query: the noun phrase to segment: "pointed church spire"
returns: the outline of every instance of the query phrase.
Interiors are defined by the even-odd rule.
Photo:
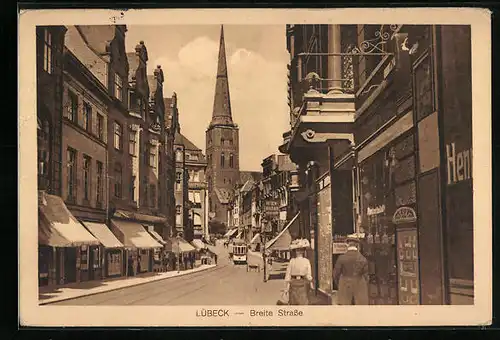
[[[232,114],[231,110],[229,88],[226,59],[224,35],[223,25],[221,25],[220,42],[218,61],[216,82],[212,118],[210,126],[219,125],[225,125],[234,126],[232,119]]]

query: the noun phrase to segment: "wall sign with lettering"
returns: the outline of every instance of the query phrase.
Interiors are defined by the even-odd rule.
[[[446,145],[447,171],[448,177],[447,185],[452,185],[462,181],[467,180],[472,178],[472,148],[460,151],[456,149],[455,143]]]

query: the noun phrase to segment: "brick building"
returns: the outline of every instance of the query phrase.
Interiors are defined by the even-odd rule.
[[[300,213],[300,235],[310,239],[313,248],[309,255],[313,265],[317,291],[328,296],[334,287],[331,276],[336,246],[349,233],[360,232],[364,235],[362,250],[369,260],[370,276],[370,304],[467,304],[473,301],[472,201],[471,138],[471,101],[470,26],[363,25],[288,25],[287,30],[287,45],[291,56],[290,71],[290,131],[284,134],[285,143],[279,150],[289,153],[299,170],[291,176],[293,198]],[[460,226],[450,232],[451,225]]]

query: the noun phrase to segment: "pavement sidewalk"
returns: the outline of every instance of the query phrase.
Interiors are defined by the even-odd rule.
[[[139,285],[147,283],[190,274],[216,267],[216,265],[201,265],[200,267],[179,272],[173,271],[162,273],[149,273],[133,277],[113,279],[98,281],[90,281],[78,283],[55,287],[39,287],[39,305],[43,305],[82,297],[111,291]]]

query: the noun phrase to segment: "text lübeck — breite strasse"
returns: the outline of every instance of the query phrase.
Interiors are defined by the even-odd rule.
[[[303,311],[296,309],[291,310],[283,309],[278,309],[277,314],[277,316],[283,316],[287,317],[292,316],[303,316]],[[272,310],[259,310],[251,309],[249,312],[250,317],[270,317],[274,316],[274,314]]]
[[[202,309],[196,310],[196,317],[230,317],[229,309],[206,309]],[[250,317],[274,317],[274,311],[265,309],[263,310],[258,310],[252,309],[248,312]],[[300,316],[304,316],[303,311],[296,309],[291,310],[283,309],[278,309],[277,316],[289,317]]]

